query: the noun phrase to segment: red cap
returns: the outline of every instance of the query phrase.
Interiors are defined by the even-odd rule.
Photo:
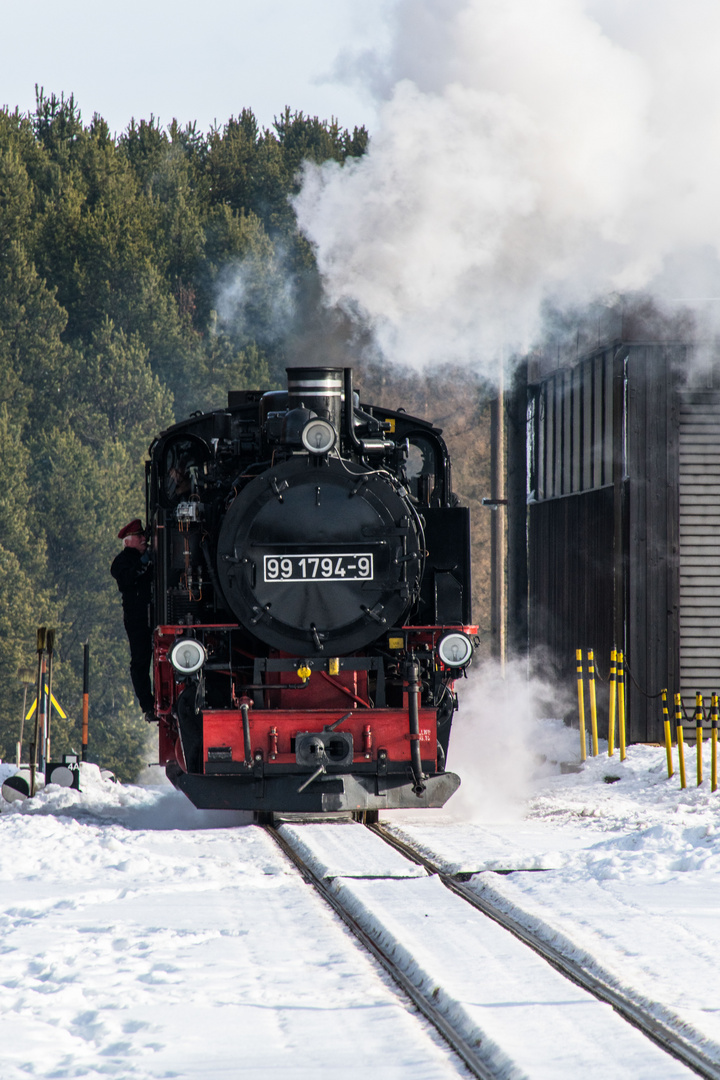
[[[118,539],[123,539],[129,535],[142,533],[143,529],[141,520],[136,518],[131,521],[121,528],[118,534]]]

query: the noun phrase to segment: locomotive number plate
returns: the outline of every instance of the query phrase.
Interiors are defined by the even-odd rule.
[[[373,555],[368,553],[354,553],[339,555],[309,555],[264,556],[264,582],[317,580],[320,581],[348,581],[373,579]]]

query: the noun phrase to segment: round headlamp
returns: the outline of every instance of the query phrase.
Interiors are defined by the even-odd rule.
[[[313,418],[304,425],[301,434],[302,443],[309,452],[318,455],[326,454],[334,447],[336,440],[336,432],[332,424],[320,418]]]
[[[465,668],[470,662],[473,655],[473,646],[469,637],[461,632],[453,632],[443,637],[438,644],[438,656],[447,667],[456,668]]]
[[[177,673],[184,676],[192,675],[200,669],[206,660],[206,653],[203,645],[195,639],[188,638],[180,640],[174,644],[169,654],[170,662]]]

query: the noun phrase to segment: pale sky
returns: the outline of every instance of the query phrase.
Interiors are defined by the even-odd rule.
[[[261,123],[268,126],[285,105],[325,119],[334,114],[344,127],[373,123],[376,109],[370,96],[331,77],[338,57],[344,50],[382,46],[386,0],[205,0],[131,0],[111,5],[104,0],[36,0],[29,6],[13,0],[3,11],[3,30],[0,40],[0,105],[18,106],[22,112],[34,109],[36,82],[48,93],[74,93],[86,124],[97,110],[117,134],[125,128],[132,117],[148,119],[152,112],[166,126],[174,116],[183,123],[194,119],[205,132],[216,119],[221,124],[245,106],[252,107]]]

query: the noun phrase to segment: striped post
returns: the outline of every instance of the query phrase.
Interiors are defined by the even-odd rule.
[[[580,746],[581,762],[585,762],[587,755],[586,739],[585,716],[582,649],[576,649],[578,706],[580,737]]]
[[[614,756],[616,708],[616,669],[617,653],[615,649],[612,649],[611,656],[609,678],[609,705],[608,728],[608,757]]]
[[[674,698],[675,702],[675,714],[680,780],[681,789],[686,789],[686,775],[684,749],[684,740],[682,718],[682,701],[680,693],[676,693]]]
[[[673,777],[672,744],[670,721],[668,707],[668,693],[667,689],[662,689],[662,701],[664,728],[665,743],[667,764],[667,770],[668,778]]]
[[[626,731],[625,698],[624,663],[624,654],[620,650],[617,655],[617,682],[618,704],[618,724],[619,738],[620,760],[623,761],[626,757]]]
[[[700,691],[696,691],[696,708],[695,713],[696,735],[697,784],[699,787],[703,781],[703,765],[702,758],[703,730],[702,726],[704,713],[703,704],[703,696]]]
[[[593,757],[599,755],[598,739],[597,708],[594,656],[594,651],[589,648],[587,657],[588,661],[588,682],[590,702],[592,750]]]
[[[714,792],[717,788],[717,739],[718,717],[718,694],[713,692],[711,700],[711,791]]]

